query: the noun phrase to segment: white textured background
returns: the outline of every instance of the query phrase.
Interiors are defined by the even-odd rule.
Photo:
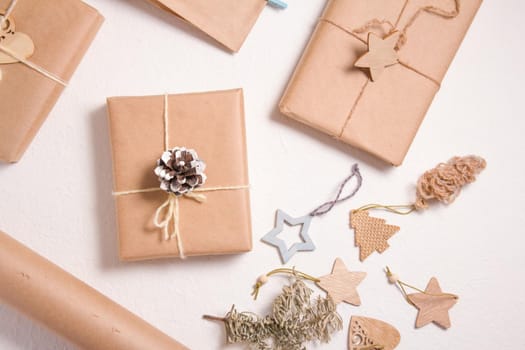
[[[523,46],[525,2],[518,0],[484,2],[419,132],[403,166],[393,169],[324,135],[279,116],[275,107],[326,1],[322,0],[291,0],[288,11],[265,10],[240,53],[231,56],[194,29],[141,0],[90,0],[105,16],[107,20],[72,81],[19,165],[0,165],[0,228],[193,349],[238,348],[224,346],[223,326],[200,319],[203,313],[223,315],[234,302],[241,310],[265,311],[285,280],[274,277],[257,302],[250,300],[250,289],[257,276],[280,265],[276,250],[259,242],[259,238],[273,227],[275,208],[281,208],[293,215],[302,215],[330,197],[355,161],[359,162],[366,182],[353,202],[340,205],[325,217],[314,221],[310,232],[318,247],[315,252],[298,254],[290,262],[301,270],[318,276],[329,272],[335,257],[342,257],[351,269],[369,272],[359,289],[363,306],[340,305],[345,327],[325,349],[345,349],[350,315],[364,315],[382,319],[395,325],[402,334],[400,349],[521,349],[525,347],[525,279],[524,226],[525,187],[523,89],[525,52]],[[224,89],[242,86],[245,90],[254,240],[254,252],[240,256],[125,264],[118,262],[117,253],[110,156],[105,110],[105,96],[124,95],[143,95]],[[413,200],[415,179],[425,170],[454,155],[481,154],[488,160],[488,169],[449,207],[437,205],[423,214],[405,217],[382,215],[403,229],[390,240],[391,248],[382,255],[375,254],[361,264],[348,225],[348,210],[369,202],[399,203]],[[406,303],[397,289],[387,283],[381,268],[388,264],[408,282],[424,287],[431,276],[437,276],[444,290],[460,294],[460,302],[450,311],[453,327],[446,332],[433,325],[414,330],[416,310]],[[70,349],[70,345],[6,306],[0,304],[0,349]],[[292,239],[297,232],[290,229],[285,236]]]

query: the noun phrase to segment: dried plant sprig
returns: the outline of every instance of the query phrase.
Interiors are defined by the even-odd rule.
[[[234,306],[224,318],[204,316],[206,319],[217,320],[224,322],[228,343],[245,343],[249,349],[264,350],[303,350],[307,342],[316,341],[326,343],[330,341],[332,334],[342,329],[342,320],[336,309],[336,306],[330,297],[326,298],[318,297],[312,299],[313,291],[301,279],[297,279],[290,285],[284,287],[281,294],[274,300],[271,314],[263,317],[247,312],[237,312]]]

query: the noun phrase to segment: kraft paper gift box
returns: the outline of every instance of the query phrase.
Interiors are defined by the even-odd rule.
[[[394,165],[401,164],[450,64],[466,33],[480,5],[482,0],[330,0],[327,5],[322,16],[280,102],[280,109],[283,114],[319,130],[341,141],[366,151]],[[367,37],[371,31],[382,38],[394,31],[402,32],[406,29],[405,42],[397,51],[400,63],[386,67],[377,80],[371,82],[368,71],[354,66],[357,60],[368,51]],[[456,3],[459,7],[458,13],[454,15]],[[443,119],[452,117],[443,115]]]
[[[113,156],[114,182],[114,195],[116,202],[120,257],[123,261],[186,256],[232,254],[250,251],[252,247],[251,227],[244,117],[243,92],[238,89],[234,90],[161,96],[133,97],[114,97],[108,99],[109,122]],[[178,218],[170,223],[171,234],[176,224],[179,230],[178,236],[171,239],[164,237],[163,230],[155,225],[154,219],[158,209],[169,197],[168,193],[160,189],[159,179],[154,172],[156,162],[165,150],[176,147],[192,148],[206,164],[205,172],[207,179],[198,193],[206,196],[206,200],[201,202],[185,196],[177,197],[179,212]]]
[[[93,8],[78,0],[18,0],[7,17],[11,28],[17,34],[7,33],[8,22],[4,22],[4,30],[0,34],[0,61],[16,61],[12,63],[0,64],[1,75],[0,86],[0,161],[15,162],[19,160],[55,104],[67,83],[72,76],[103,22],[103,17]],[[24,36],[23,41],[27,42],[27,35],[34,45],[34,53],[26,58],[24,52],[17,50],[17,44],[13,45],[12,36],[17,35],[16,41],[20,42],[20,36]],[[11,3],[11,0],[0,0],[0,14],[4,14]],[[6,50],[27,61],[33,68],[14,59]],[[44,74],[49,72],[50,76]]]
[[[178,17],[194,26],[233,52],[238,52],[254,24],[267,3],[267,0],[156,0],[149,0],[154,4],[174,14]]]

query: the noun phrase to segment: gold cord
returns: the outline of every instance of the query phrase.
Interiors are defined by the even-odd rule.
[[[260,288],[267,282],[267,278],[273,275],[280,274],[287,274],[292,275],[299,278],[308,280],[317,283],[321,281],[317,278],[302,272],[295,270],[295,268],[279,268],[273,270],[266,274],[259,277],[257,281],[251,294],[254,298],[255,301],[258,296]]]
[[[411,305],[415,306],[415,304],[409,299],[408,294],[405,288],[409,288],[424,294],[427,295],[437,297],[447,296],[451,297],[455,299],[459,299],[459,296],[451,293],[441,293],[437,294],[429,293],[423,290],[411,285],[399,280],[394,281],[400,288],[406,301]],[[391,271],[387,265],[386,270],[387,277],[390,277],[394,275]]]
[[[407,215],[411,213],[416,210],[416,206],[414,204],[402,205],[389,205],[373,204],[369,204],[361,207],[353,211],[356,212],[368,210],[375,209],[385,210],[396,214],[403,215]]]

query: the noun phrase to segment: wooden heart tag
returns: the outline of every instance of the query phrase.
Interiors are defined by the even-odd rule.
[[[15,25],[13,19],[7,19],[1,24],[0,37],[0,64],[7,64],[20,62],[19,60],[13,57],[8,52],[13,54],[20,58],[26,59],[32,56],[35,48],[32,39],[26,34],[19,32],[15,32]]]
[[[396,328],[385,322],[371,318],[354,316],[350,320],[349,338],[348,340],[349,350],[394,350],[400,342],[400,334]]]

